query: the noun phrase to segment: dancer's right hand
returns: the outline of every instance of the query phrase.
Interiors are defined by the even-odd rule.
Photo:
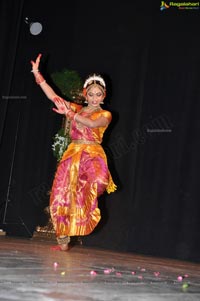
[[[36,59],[35,61],[31,60],[32,68],[33,73],[34,71],[38,71],[39,69],[40,60],[42,55],[43,54],[39,54]]]

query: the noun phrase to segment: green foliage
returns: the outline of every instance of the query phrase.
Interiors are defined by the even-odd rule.
[[[81,78],[77,71],[65,69],[62,70],[51,74],[51,77],[54,83],[58,88],[62,94],[62,95],[65,99],[76,103],[81,104],[84,102],[84,98],[82,94],[82,91],[83,83]],[[59,163],[62,157],[64,152],[71,141],[70,138],[69,132],[69,128],[68,126],[65,130],[63,126],[55,135],[53,138],[53,142],[52,147],[53,153]]]
[[[51,74],[52,79],[55,84],[59,89],[63,95],[64,96],[69,100],[73,101],[78,97],[79,99],[81,92],[82,94],[82,89],[83,83],[81,78],[77,71],[65,69],[61,70],[63,71],[59,71]]]

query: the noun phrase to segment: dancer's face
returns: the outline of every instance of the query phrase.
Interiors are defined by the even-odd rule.
[[[88,105],[92,106],[97,107],[103,102],[105,96],[104,95],[103,91],[96,85],[92,86],[87,92],[86,97],[87,102],[88,100]]]

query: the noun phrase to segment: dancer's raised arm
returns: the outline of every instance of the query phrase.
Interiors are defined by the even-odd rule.
[[[32,72],[35,78],[37,84],[40,85],[41,88],[47,97],[49,99],[54,102],[56,101],[56,99],[60,98],[46,81],[42,75],[39,70],[40,61],[42,54],[39,54],[36,59],[35,61],[31,60],[32,68],[31,72]],[[65,101],[65,104],[68,109],[70,109],[70,103],[67,101]]]

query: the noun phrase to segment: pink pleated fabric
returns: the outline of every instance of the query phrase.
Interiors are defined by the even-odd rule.
[[[98,198],[105,190],[109,193],[116,191],[116,186],[113,181],[112,177],[108,168],[106,155],[100,143],[102,142],[103,135],[106,127],[92,129],[87,127],[81,126],[74,121],[71,122],[71,137],[72,141],[65,152],[58,166],[53,183],[50,198],[50,211],[52,220],[57,236],[67,235],[68,236],[76,236],[87,235],[91,233],[100,221],[101,215],[98,206]],[[102,110],[94,113],[89,117],[92,119],[98,118],[100,114],[104,115],[110,123],[111,119],[111,114],[107,111]],[[84,112],[79,113],[84,116]]]

